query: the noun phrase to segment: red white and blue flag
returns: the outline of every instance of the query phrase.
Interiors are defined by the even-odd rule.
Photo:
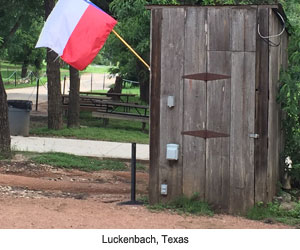
[[[48,47],[54,51],[67,63],[79,70],[85,69],[93,60],[103,46],[110,33],[116,24],[118,22],[92,3],[86,0],[59,0],[55,7],[49,16],[44,26],[35,48],[42,47]]]

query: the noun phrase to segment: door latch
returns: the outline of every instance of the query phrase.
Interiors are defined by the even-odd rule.
[[[258,139],[259,138],[259,134],[249,134],[249,137],[254,139]]]

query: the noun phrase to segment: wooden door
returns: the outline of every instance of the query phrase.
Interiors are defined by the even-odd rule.
[[[182,142],[183,158],[183,193],[190,196],[194,193],[199,193],[200,197],[221,210],[229,211],[244,210],[254,202],[254,139],[249,136],[254,133],[255,109],[255,67],[256,9],[222,8],[186,8],[183,95],[183,136]],[[199,131],[206,131],[205,136],[199,136]],[[198,136],[192,136],[194,131],[198,131]]]

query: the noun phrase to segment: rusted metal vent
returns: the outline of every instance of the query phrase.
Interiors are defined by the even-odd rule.
[[[224,133],[215,132],[213,131],[204,130],[201,130],[197,131],[187,131],[180,133],[183,135],[187,135],[191,136],[200,137],[205,139],[210,138],[227,137],[229,137],[229,135]]]
[[[217,74],[209,73],[197,73],[199,74],[196,74],[186,75],[182,77],[185,79],[199,80],[206,81],[212,81],[224,79],[229,79],[230,77],[231,76]]]

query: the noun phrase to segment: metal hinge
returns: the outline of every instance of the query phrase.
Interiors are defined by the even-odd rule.
[[[249,134],[249,137],[254,139],[258,139],[259,138],[259,134]]]

